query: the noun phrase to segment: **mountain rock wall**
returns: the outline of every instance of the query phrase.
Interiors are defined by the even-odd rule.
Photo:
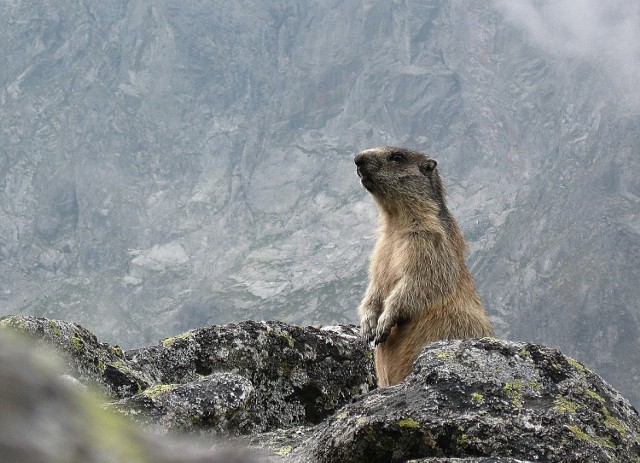
[[[572,38],[550,20],[539,22],[551,28],[541,43],[507,2],[442,0],[414,3],[388,0],[327,2],[296,1],[207,3],[191,1],[40,2],[29,0],[0,4],[0,311],[78,320],[106,340],[133,347],[203,325],[253,319],[326,324],[352,322],[366,282],[367,257],[375,240],[375,208],[355,176],[351,156],[360,149],[385,144],[407,146],[433,154],[442,168],[452,208],[469,243],[469,263],[499,336],[549,344],[591,365],[637,403],[640,396],[639,339],[640,176],[640,122],[637,100],[620,81],[634,81],[633,66],[616,66],[617,47],[599,59],[551,46],[551,41]],[[622,21],[620,15],[608,14],[608,22]]]

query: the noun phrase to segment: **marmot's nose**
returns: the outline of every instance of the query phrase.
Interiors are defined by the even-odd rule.
[[[357,167],[361,167],[365,162],[365,157],[364,153],[359,153],[359,154],[355,156],[354,161]]]

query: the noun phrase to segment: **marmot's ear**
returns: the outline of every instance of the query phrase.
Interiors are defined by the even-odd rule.
[[[436,167],[437,163],[434,159],[430,159],[420,165],[420,170],[423,175],[426,175],[433,171]]]

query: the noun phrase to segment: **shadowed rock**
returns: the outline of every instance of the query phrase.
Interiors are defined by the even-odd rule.
[[[118,397],[127,397],[142,391],[150,385],[151,381],[144,373],[131,369],[122,349],[99,341],[93,333],[78,324],[38,317],[10,315],[0,318],[0,327],[6,327],[27,335],[39,342],[54,345],[63,356],[66,361],[66,372],[82,382],[97,387],[108,394]]]
[[[61,378],[57,359],[10,333],[0,329],[0,460],[15,463],[110,463],[126,462],[135,463],[206,463],[248,463],[266,460],[244,450],[232,448],[209,450],[192,441],[180,441],[175,438],[161,440],[144,432],[121,416],[102,409],[94,398]]]
[[[198,411],[194,417],[201,429],[210,426],[211,430],[222,430],[220,422],[225,421],[227,430],[236,433],[260,432],[297,425],[317,424],[355,397],[375,387],[371,350],[360,339],[354,326],[341,326],[320,328],[295,326],[280,322],[247,322],[201,328],[165,340],[157,345],[127,352],[126,356],[132,368],[152,378],[155,384],[171,385],[182,384],[194,384],[202,391],[202,378],[214,378],[221,373],[233,373],[237,379],[228,374],[225,389],[235,380],[235,387],[245,399],[241,408],[232,407],[237,415],[231,418],[230,413],[218,414],[217,418],[211,420]],[[161,411],[166,408],[160,402],[172,400],[184,388],[172,386],[153,398],[140,400],[139,396],[125,400],[120,404],[144,405],[135,409],[144,413],[163,414],[162,422],[170,429],[177,428],[184,429],[184,421]]]

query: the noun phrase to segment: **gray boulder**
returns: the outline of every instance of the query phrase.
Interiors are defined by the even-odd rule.
[[[140,417],[157,416],[167,429],[206,429],[245,434],[319,423],[355,397],[376,387],[371,349],[359,339],[355,326],[340,326],[319,328],[295,326],[280,322],[245,322],[221,326],[209,326],[166,339],[157,345],[127,352],[126,356],[131,368],[150,377],[156,386],[152,392],[146,391],[135,397],[121,401],[117,406],[121,409],[129,407]],[[229,399],[225,407],[214,396],[208,395],[220,412],[210,416],[197,404],[192,416],[185,412],[177,414],[169,404],[182,404],[187,395],[200,404],[199,394],[207,395],[205,388],[211,391],[212,384]]]
[[[139,422],[150,425],[158,432],[173,430],[206,432],[213,434],[249,434],[300,425],[317,424],[358,395],[375,388],[372,350],[359,339],[356,326],[340,326],[319,328],[295,326],[280,322],[245,322],[220,326],[209,326],[168,338],[154,346],[123,352],[119,347],[100,342],[92,333],[77,324],[37,317],[21,316],[8,316],[0,319],[0,325],[34,337],[40,342],[56,346],[66,360],[65,372],[85,384],[97,386],[116,400],[111,407]]]
[[[413,372],[404,382],[394,387],[373,391],[341,409],[329,419],[309,432],[297,449],[293,441],[289,459],[308,462],[403,462],[414,459],[421,461],[454,461],[440,458],[467,458],[461,461],[514,461],[509,459],[556,462],[609,461],[637,461],[640,457],[640,421],[637,411],[601,378],[578,362],[553,349],[537,345],[486,338],[479,340],[449,341],[432,343],[416,361]],[[485,460],[490,457],[503,460]],[[467,460],[472,457],[485,459]]]
[[[0,327],[10,328],[15,331],[27,335],[40,344],[53,345],[63,357],[66,363],[64,371],[83,383],[96,387],[108,394],[117,397],[127,397],[140,392],[148,387],[151,383],[150,378],[140,371],[136,371],[131,368],[123,350],[119,347],[100,342],[93,333],[78,324],[57,320],[36,317],[17,315],[11,315],[0,318]]]
[[[21,463],[122,463],[247,463],[269,461],[247,450],[216,444],[217,449],[205,449],[201,443],[174,437],[161,439],[143,431],[121,416],[103,409],[95,398],[60,377],[61,366],[55,358],[15,335],[0,329],[0,460],[4,462]]]

